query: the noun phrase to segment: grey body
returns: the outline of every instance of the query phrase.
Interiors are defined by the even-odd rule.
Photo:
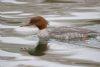
[[[57,28],[53,28],[55,29],[51,30],[49,34],[50,34],[50,37],[58,39],[66,40],[79,38],[83,39],[86,38],[90,38],[88,37],[92,38],[90,37],[95,37],[99,35],[100,35],[100,33],[98,32],[93,31],[91,30],[80,28],[66,27],[59,27]]]
[[[41,30],[40,31],[38,34],[39,37],[46,38],[50,38],[60,40],[68,40],[81,38],[80,39],[88,38],[90,38],[88,37],[93,38],[100,35],[100,33],[98,32],[96,32],[94,31],[81,28],[65,27],[58,27],[54,28],[50,28]]]

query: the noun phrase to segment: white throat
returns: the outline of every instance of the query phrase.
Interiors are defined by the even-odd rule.
[[[40,37],[44,37],[42,38],[49,37],[49,33],[47,29],[42,29],[44,30],[39,30],[38,35]]]

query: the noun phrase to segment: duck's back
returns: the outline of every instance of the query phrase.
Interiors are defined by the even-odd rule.
[[[52,28],[50,32],[50,36],[53,38],[58,39],[64,40],[62,39],[66,40],[79,38],[84,39],[82,38],[87,38],[87,39],[92,37],[96,37],[96,36],[100,35],[100,33],[98,32],[97,32],[90,30],[81,28],[69,27],[59,27],[55,28]]]

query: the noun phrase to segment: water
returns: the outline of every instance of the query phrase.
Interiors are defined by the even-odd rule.
[[[80,27],[97,31],[98,32],[100,32],[100,1],[98,0],[55,0],[12,0],[0,0],[0,67],[53,67],[57,66],[58,67],[100,67],[100,37],[96,37],[98,38],[98,40],[94,39],[91,39],[87,41],[87,43],[80,42],[76,43],[72,43],[60,42],[52,39],[48,41],[42,42],[41,41],[37,36],[36,34],[38,30],[37,28],[27,27],[21,27],[19,26],[23,23],[20,22],[28,22],[29,18],[33,16],[37,16],[39,15],[44,17],[48,20],[49,24],[50,27],[57,26],[61,26],[76,27]],[[30,48],[28,52],[24,51],[27,50],[24,48]]]

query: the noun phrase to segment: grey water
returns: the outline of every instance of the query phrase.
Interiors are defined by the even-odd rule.
[[[100,38],[98,35],[97,39],[90,39],[86,41],[86,43],[81,42],[81,41],[77,43],[71,43],[60,41],[54,40],[46,41],[45,43],[41,43],[41,39],[40,41],[36,34],[36,33],[38,30],[37,28],[27,27],[20,27],[21,24],[24,23],[28,22],[31,17],[38,16],[43,16],[48,21],[49,25],[49,27],[53,28],[54,27],[66,26],[67,27],[78,27],[93,30],[97,32],[100,32],[100,1],[98,0],[0,0],[0,67],[56,67],[54,66],[61,67],[100,67]],[[25,52],[26,48],[29,48],[29,51]],[[23,51],[21,50],[22,48],[23,50]]]

